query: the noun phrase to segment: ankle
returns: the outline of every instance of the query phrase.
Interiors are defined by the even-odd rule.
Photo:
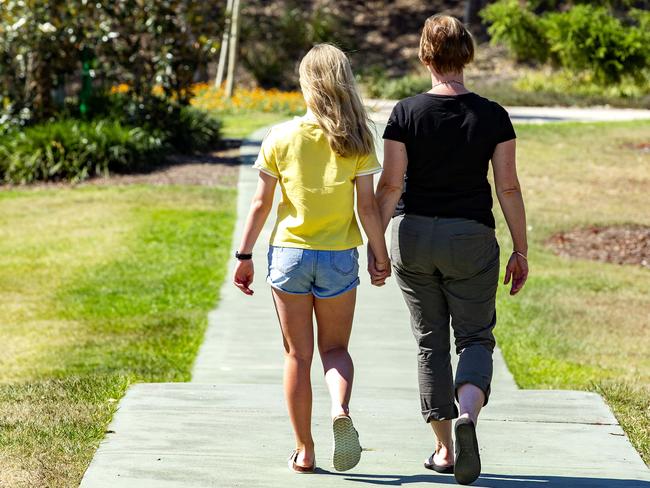
[[[459,415],[458,419],[467,419],[471,420],[476,426],[478,419],[478,414],[473,414],[469,412],[464,412]]]
[[[336,406],[332,406],[331,413],[332,419],[333,419],[339,416],[350,416],[349,411],[349,407],[346,405],[334,405]]]

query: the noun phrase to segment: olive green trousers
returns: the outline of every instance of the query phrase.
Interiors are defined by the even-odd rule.
[[[422,414],[426,422],[456,418],[459,414],[455,402],[455,391],[466,382],[475,385],[485,393],[485,404],[489,396],[493,369],[492,355],[495,345],[493,330],[496,323],[495,299],[499,274],[499,249],[494,230],[476,221],[459,218],[438,218],[407,214],[393,218],[391,256],[396,278],[410,312],[412,331],[418,345],[418,375]],[[452,375],[450,348],[450,330],[453,330],[455,346],[459,359],[455,380]]]

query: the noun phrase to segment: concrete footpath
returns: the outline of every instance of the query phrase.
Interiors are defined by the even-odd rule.
[[[635,109],[600,107],[524,107],[508,106],[506,108],[513,123],[532,123],[536,124],[554,122],[617,122],[650,119],[650,109]],[[398,100],[369,99],[365,101],[369,109],[370,116],[376,123],[385,123]]]
[[[273,218],[269,221],[254,251],[257,274],[252,298],[242,294],[226,278],[218,309],[210,314],[207,335],[195,364],[192,383],[134,385],[129,389],[81,484],[82,488],[263,487],[403,486],[446,486],[456,484],[452,475],[440,475],[424,469],[421,462],[433,451],[433,433],[420,417],[416,375],[416,350],[403,300],[393,278],[384,288],[373,288],[363,274],[351,345],[356,371],[351,408],[364,450],[360,464],[350,472],[338,473],[331,468],[331,433],[329,403],[317,355],[313,366],[314,405],[313,422],[317,453],[317,475],[295,475],[286,468],[286,460],[293,447],[293,437],[285,410],[282,389],[282,342],[265,275],[267,242]],[[493,395],[478,424],[484,473],[472,486],[495,488],[543,487],[650,488],[650,473],[600,396],[587,392],[518,390],[500,354],[496,352]],[[258,174],[248,166],[241,166],[238,202],[239,217],[233,243],[236,247]],[[249,160],[255,157],[262,132],[242,147],[243,158]]]

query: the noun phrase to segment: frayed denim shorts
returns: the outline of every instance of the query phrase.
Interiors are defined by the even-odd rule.
[[[349,291],[358,286],[360,282],[359,277],[358,252],[356,248],[338,251],[318,250],[271,246],[268,253],[268,260],[269,266],[267,282],[274,288],[287,293],[304,295],[311,294],[318,298],[333,298]]]

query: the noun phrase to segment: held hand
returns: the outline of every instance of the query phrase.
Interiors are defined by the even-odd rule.
[[[506,285],[512,280],[510,295],[515,295],[521,290],[526,282],[529,272],[527,259],[516,252],[513,252],[506,267],[504,283]]]
[[[254,276],[254,268],[252,260],[239,260],[236,265],[234,272],[233,283],[238,288],[246,295],[253,295],[254,291],[249,287],[252,285]]]
[[[384,285],[386,280],[391,274],[390,259],[380,263],[377,261],[369,245],[367,249],[368,261],[368,271],[370,275],[372,285],[379,287]]]

